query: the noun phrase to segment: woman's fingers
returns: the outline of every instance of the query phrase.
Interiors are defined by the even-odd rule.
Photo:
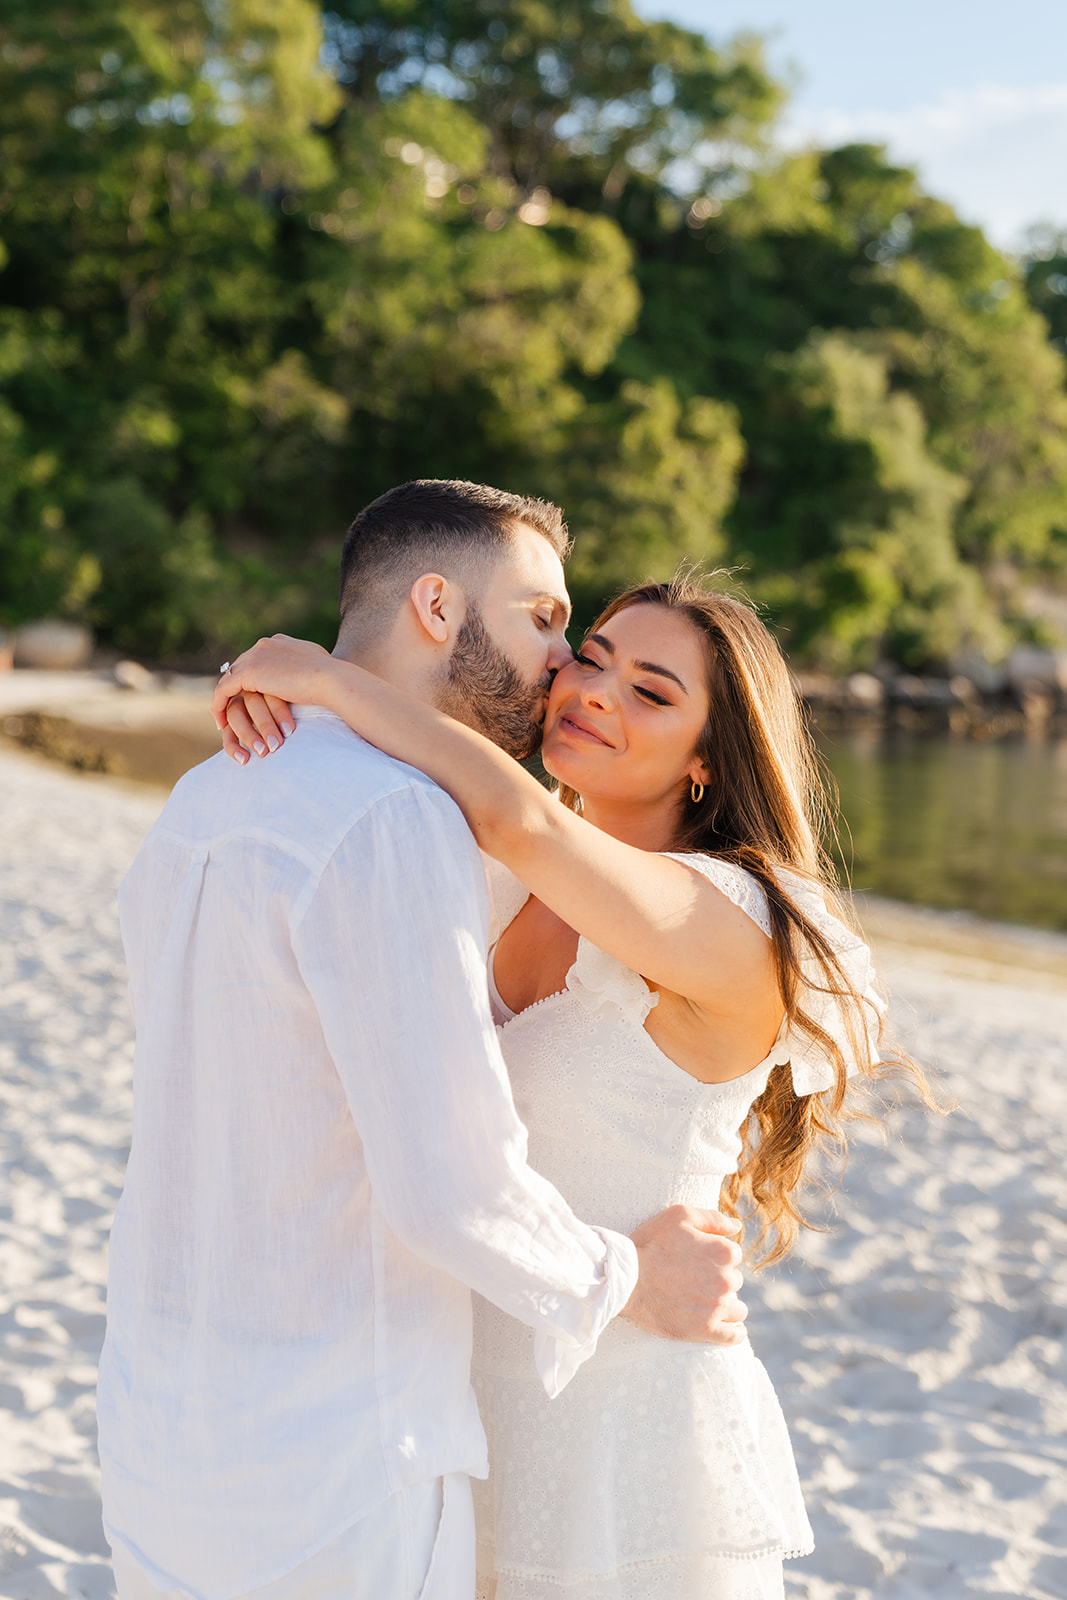
[[[244,749],[239,740],[227,724],[222,730],[222,748],[224,753],[234,759],[241,765],[246,764],[250,758],[247,750]]]
[[[295,720],[289,702],[267,693],[264,698],[276,725],[281,732],[286,737],[295,730]]]
[[[263,695],[248,690],[228,703],[226,714],[228,727],[236,734],[244,748],[260,757],[273,753],[281,746],[284,737]]]
[[[220,679],[212,699],[212,712],[223,737],[223,750],[243,765],[251,753],[260,758],[276,751],[296,726],[289,700],[265,689],[265,682],[273,682],[275,687],[299,699],[301,689],[310,688],[323,663],[330,664],[328,652],[308,642],[277,635],[269,640],[261,640],[238,657],[231,668]]]
[[[251,752],[260,757],[277,751],[286,736],[294,732],[295,722],[289,703],[272,696],[264,696],[249,691],[240,693],[222,703],[219,709],[225,719],[221,726],[223,751],[243,765]]]
[[[256,647],[242,653],[219,680],[213,695],[211,710],[217,724],[220,728],[224,727],[228,720],[230,708],[234,703],[236,697],[244,694],[247,688],[255,687],[250,683],[246,684],[242,676],[243,671]]]
[[[213,695],[211,706],[211,712],[220,731],[227,727],[228,707],[232,697],[237,690],[232,668],[220,678]]]
[[[247,711],[244,698],[240,695],[230,701],[226,708],[226,723],[224,733],[224,748],[242,764],[248,759],[248,755],[259,741],[259,733]]]
[[[229,671],[221,678],[213,696],[212,711],[217,724],[222,727],[227,719],[227,703],[238,693],[251,691],[300,701],[306,696],[313,699],[314,689],[324,666],[330,666],[329,652],[310,642],[276,634],[270,639],[262,639],[238,657]]]
[[[263,694],[254,692],[245,692],[244,697],[245,707],[259,736],[254,745],[255,753],[260,756],[275,752],[281,745],[284,737],[274,718]]]

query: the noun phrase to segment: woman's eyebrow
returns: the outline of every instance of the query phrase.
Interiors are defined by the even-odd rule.
[[[673,680],[688,696],[688,690],[682,680],[672,671],[663,666],[643,660],[634,660],[633,665],[640,670],[649,672]],[[615,647],[609,639],[600,634],[593,634],[587,637],[586,643],[594,643],[603,649],[611,656],[615,656]]]
[[[646,661],[636,660],[632,664],[640,670],[670,679],[680,687],[684,693],[688,694],[688,690],[682,680],[672,671],[663,666]]]

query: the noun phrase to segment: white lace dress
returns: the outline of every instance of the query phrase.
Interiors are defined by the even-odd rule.
[[[729,1348],[673,1343],[616,1321],[558,1398],[549,1401],[535,1373],[532,1332],[475,1296],[474,1383],[489,1442],[490,1479],[474,1483],[479,1545],[479,1600],[765,1600],[783,1594],[781,1561],[811,1551],[812,1541],[785,1422],[766,1372],[748,1343]],[[830,1086],[829,1064],[784,1027],[767,1059],[740,1079],[705,1085],[668,1060],[642,1025],[657,999],[638,975],[582,939],[564,989],[505,1021],[500,1036],[519,1112],[529,1131],[529,1163],[555,1184],[579,1216],[625,1233],[674,1202],[716,1208],[724,1175],[733,1172],[741,1149],[738,1130],[776,1063],[792,1061],[794,1083],[801,1094]],[[797,879],[788,888],[832,938],[855,981],[875,1000],[865,945],[826,912],[821,899]],[[766,899],[753,878],[727,863],[686,855],[694,865],[769,933]],[[495,939],[524,903],[526,892],[510,874],[490,863]],[[833,1019],[815,1000],[824,1026]]]

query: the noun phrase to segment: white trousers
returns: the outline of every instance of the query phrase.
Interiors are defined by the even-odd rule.
[[[475,1588],[475,1534],[469,1477],[456,1473],[399,1492],[289,1574],[234,1600],[473,1600]],[[163,1591],[153,1585],[139,1566],[119,1548],[112,1555],[118,1600],[190,1600],[182,1589]]]

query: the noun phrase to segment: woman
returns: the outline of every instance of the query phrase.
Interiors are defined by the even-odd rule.
[[[554,796],[485,738],[358,668],[299,640],[262,641],[237,663],[224,687],[326,706],[391,755],[420,767],[454,796],[491,865],[494,925],[489,984],[517,1105],[530,1134],[529,1158],[577,1210],[625,1233],[673,1202],[752,1213],[767,1261],[786,1253],[800,1224],[797,1190],[819,1147],[838,1135],[849,1076],[877,1074],[883,1017],[864,944],[844,923],[815,842],[813,760],[783,657],[753,611],[733,598],[685,582],[632,588],[605,609],[574,662],[556,674],[546,714],[542,761],[559,786]],[[549,1402],[536,1378],[529,1331],[483,1302],[477,1307],[474,1380],[490,1444],[491,1480],[478,1486],[480,1598],[494,1600],[759,1600],[783,1594],[782,1559],[812,1549],[785,1423],[764,1370],[746,1341],[726,1349],[661,1341],[617,1320],[559,1398]],[[228,705],[228,749],[281,738],[265,700]]]

